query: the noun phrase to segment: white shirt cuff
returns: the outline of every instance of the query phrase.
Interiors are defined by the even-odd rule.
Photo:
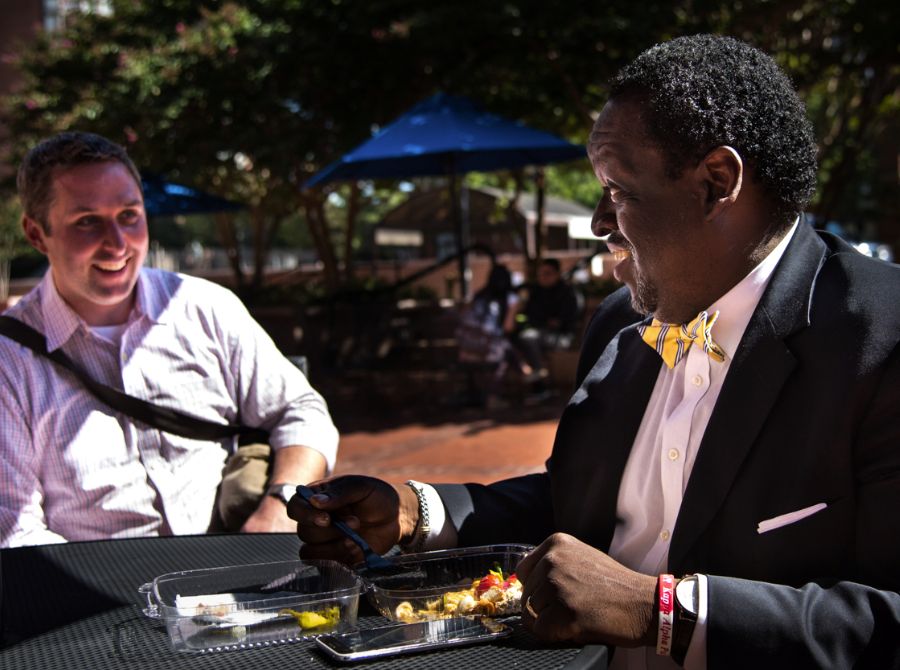
[[[698,582],[698,616],[685,658],[684,669],[689,670],[706,670],[707,664],[706,641],[706,626],[708,606],[708,584],[706,576],[702,574],[697,574]]]
[[[423,550],[429,551],[456,547],[456,532],[452,523],[448,523],[446,512],[441,498],[435,488],[427,484],[421,482],[421,488],[428,508],[429,516],[430,531],[425,538],[422,546]]]

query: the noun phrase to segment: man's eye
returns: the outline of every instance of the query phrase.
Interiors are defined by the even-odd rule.
[[[85,216],[80,218],[76,221],[76,225],[83,228],[95,226],[99,221],[99,217],[93,216]]]
[[[124,222],[131,223],[136,222],[140,217],[139,213],[135,210],[125,210],[119,215],[119,219]]]

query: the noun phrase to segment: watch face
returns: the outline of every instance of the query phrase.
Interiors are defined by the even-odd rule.
[[[681,580],[676,587],[676,598],[679,606],[688,612],[696,615],[699,609],[698,602],[698,581],[696,577],[692,576]]]
[[[272,495],[280,499],[287,504],[296,493],[296,486],[291,484],[283,484],[283,485],[272,487],[269,492]]]

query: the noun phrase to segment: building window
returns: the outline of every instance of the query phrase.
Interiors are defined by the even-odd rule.
[[[93,13],[103,16],[112,16],[112,0],[43,0],[44,14],[44,27],[48,32],[64,28],[66,17],[73,13]]]

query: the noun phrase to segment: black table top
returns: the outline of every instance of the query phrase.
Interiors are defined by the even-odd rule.
[[[161,574],[175,571],[295,559],[300,545],[294,534],[249,535],[190,536],[76,543],[0,550],[0,574],[2,578],[2,602],[0,624],[4,646],[0,653],[0,668],[7,670],[94,669],[99,670],[176,668],[185,670],[207,668],[219,670],[273,668],[283,669],[357,667],[397,670],[408,668],[565,668],[569,670],[606,667],[607,654],[605,646],[543,646],[518,624],[511,636],[491,644],[442,650],[351,665],[339,664],[322,654],[311,640],[242,651],[202,654],[175,653],[170,649],[165,629],[140,613],[146,602],[136,589]],[[359,626],[368,627],[386,623],[361,598]]]

